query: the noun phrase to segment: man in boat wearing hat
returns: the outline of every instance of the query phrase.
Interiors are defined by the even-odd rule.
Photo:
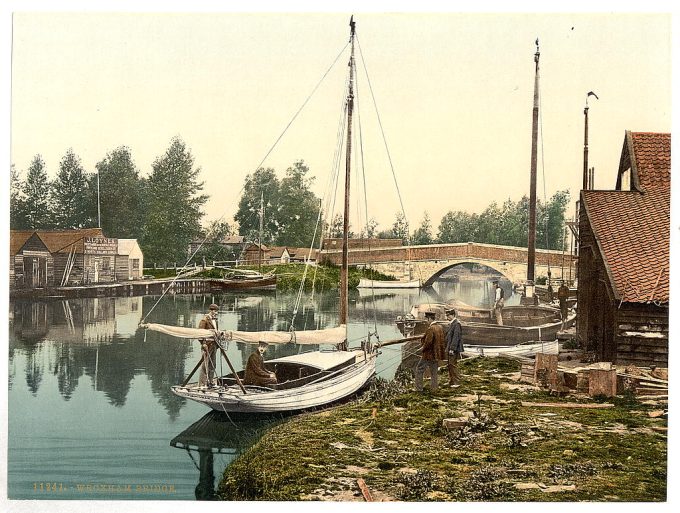
[[[425,318],[429,325],[423,337],[421,345],[422,351],[420,360],[416,366],[415,371],[415,383],[417,391],[423,392],[423,379],[425,370],[429,368],[430,376],[430,391],[436,391],[438,387],[438,377],[437,372],[440,359],[445,359],[445,351],[444,332],[442,326],[434,323],[435,314],[432,310],[425,313]]]
[[[457,318],[457,313],[455,309],[449,309],[445,311],[447,320],[450,322],[446,335],[446,340],[447,364],[449,376],[449,387],[454,388],[459,387],[460,373],[457,364],[463,351],[462,334],[462,329],[461,324]]]
[[[203,363],[200,368],[199,381],[199,386],[214,386],[215,370],[217,343],[214,337],[209,338],[200,339]],[[205,316],[199,323],[198,328],[218,331],[217,313],[219,309],[218,304],[210,304],[208,313]]]
[[[266,342],[260,341],[257,350],[252,353],[249,358],[246,365],[244,380],[244,384],[249,385],[265,386],[279,383],[278,382],[275,373],[269,371],[265,368],[263,356],[268,346]]]

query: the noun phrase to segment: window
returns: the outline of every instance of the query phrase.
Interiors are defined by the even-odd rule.
[[[109,257],[103,257],[102,260],[102,270],[109,270],[111,267],[111,258]]]
[[[135,271],[139,270],[139,259],[131,259],[131,264],[132,270],[136,270]]]

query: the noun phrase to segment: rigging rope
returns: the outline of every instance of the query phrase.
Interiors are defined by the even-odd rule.
[[[542,114],[541,93],[539,88],[538,94],[539,108],[539,114],[540,122],[539,122],[541,138],[541,160],[543,184],[544,200],[544,207],[545,217],[544,224],[546,251],[548,251],[548,285],[550,285],[551,271],[550,261],[551,257],[549,244],[548,225],[549,220],[546,187],[545,171],[544,148]]]
[[[295,113],[284,129],[257,166],[255,170],[259,169],[280,141],[291,125],[315,93],[330,71],[335,65],[349,44],[349,41],[343,47],[321,78]],[[226,216],[227,210],[225,209],[221,216],[215,222],[213,226],[208,232],[206,236],[193,253],[189,257],[179,272],[181,273],[188,265],[197,253],[203,246],[209,237],[212,231],[216,229],[219,222]],[[180,277],[179,273],[171,282],[168,288],[165,290],[140,322],[140,324],[145,323],[148,316],[152,313],[159,303]],[[239,195],[244,191],[246,183],[244,183],[239,192]]]

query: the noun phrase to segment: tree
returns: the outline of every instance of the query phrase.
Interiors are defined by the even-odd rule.
[[[239,234],[251,240],[259,240],[261,200],[265,202],[262,243],[298,247],[306,247],[313,243],[317,244],[321,234],[318,229],[316,241],[308,240],[315,230],[320,207],[318,198],[310,189],[314,179],[306,176],[310,169],[302,161],[298,161],[287,169],[284,178],[279,181],[273,169],[260,168],[252,175],[247,175],[244,191],[239,201],[239,208],[234,218],[239,224]]]
[[[412,238],[412,243],[415,245],[421,245],[432,244],[433,240],[431,222],[429,215],[425,210],[423,219],[420,225],[414,232]]]
[[[378,223],[374,218],[370,218],[362,229],[360,233],[360,238],[366,238],[370,239],[376,237],[377,231]]]
[[[537,228],[536,243],[538,247],[559,250],[566,249],[563,247],[564,241],[563,231],[565,220],[565,213],[570,197],[568,189],[561,191],[557,191],[548,201],[546,205],[539,204],[537,210]]]
[[[209,196],[200,193],[203,189],[204,184],[198,180],[201,168],[194,168],[194,158],[184,142],[178,137],[174,137],[166,152],[152,163],[152,172],[146,184],[147,207],[141,245],[145,255],[145,261],[163,264],[186,260],[186,250],[190,242],[201,230],[200,222],[203,215],[201,208]]]
[[[88,226],[96,225],[96,221],[92,217],[90,197],[91,191],[88,183],[88,179],[82,166],[80,158],[69,148],[60,163],[59,171],[55,180],[51,185],[52,189],[51,194],[53,200],[55,227],[60,228],[82,228]]]
[[[45,164],[40,154],[33,158],[29,167],[22,191],[23,199],[21,204],[25,217],[25,228],[40,229],[51,228],[54,222],[51,205],[51,189],[45,168]]]
[[[403,211],[398,211],[395,217],[395,221],[392,227],[392,233],[394,238],[402,238],[403,243],[407,244],[409,237],[409,224],[407,220]]]
[[[478,216],[475,214],[470,214],[460,211],[450,211],[442,217],[438,229],[437,240],[441,243],[454,243],[475,241],[477,237]]]
[[[343,218],[342,214],[337,213],[333,218],[328,230],[329,233],[329,237],[334,238],[342,238],[344,229]]]
[[[223,241],[232,234],[232,228],[226,221],[214,221],[207,224],[208,228],[197,237],[203,243],[193,255],[189,255],[193,262],[201,263],[203,262],[210,263],[214,261],[235,261],[240,255],[234,252],[223,245]]]
[[[251,241],[259,240],[261,202],[264,202],[264,212],[262,242],[271,245],[278,229],[278,200],[280,183],[273,168],[260,168],[254,173],[246,176],[244,190],[240,199],[237,212],[234,217],[239,226],[239,234]]]
[[[21,179],[18,172],[12,163],[10,170],[10,229],[24,229],[29,228],[26,212],[26,205],[25,196],[23,192],[24,184]]]
[[[316,229],[316,237],[314,241],[309,239],[315,232],[319,216],[320,204],[319,200],[311,190],[311,186],[314,181],[314,177],[307,177],[309,169],[301,159],[287,169],[284,177],[281,181],[280,186],[278,210],[279,228],[275,241],[279,246],[307,247],[311,245],[317,246],[321,233],[320,229]]]
[[[107,236],[119,238],[138,238],[141,234],[142,219],[141,214],[141,191],[139,173],[132,159],[130,149],[124,146],[120,146],[107,154],[105,158],[96,164],[97,173],[99,178],[101,220],[101,227]],[[96,193],[96,183],[97,175],[94,175],[94,190]]]

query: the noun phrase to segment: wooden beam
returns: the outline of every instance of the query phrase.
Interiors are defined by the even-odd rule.
[[[361,491],[364,498],[367,502],[373,502],[373,499],[367,486],[363,478],[357,478],[357,483]]]
[[[573,408],[596,409],[612,408],[615,405],[608,403],[573,403],[569,402],[561,403],[542,403],[526,402],[522,401],[521,405],[525,407],[535,407],[558,408]]]

